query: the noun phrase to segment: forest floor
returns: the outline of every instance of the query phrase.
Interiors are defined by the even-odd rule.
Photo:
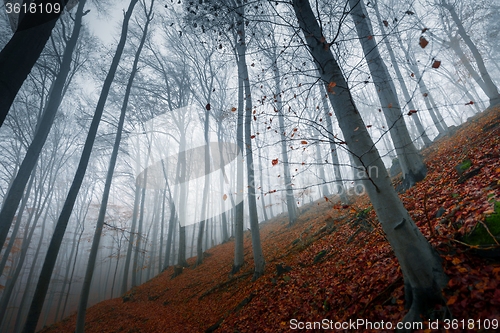
[[[390,322],[396,325],[405,315],[402,273],[366,196],[357,198],[352,205],[342,205],[323,199],[303,207],[298,221],[290,228],[285,215],[261,224],[261,239],[267,265],[265,275],[252,283],[253,263],[250,233],[245,231],[245,264],[239,273],[230,277],[234,251],[234,240],[208,250],[203,265],[193,268],[195,258],[188,260],[191,267],[185,269],[181,275],[172,279],[173,267],[121,297],[96,304],[87,310],[86,332],[203,332],[212,330],[216,332],[287,332],[291,330],[290,319],[311,322],[325,319],[342,322],[364,319],[373,322]],[[449,281],[443,292],[449,308],[458,324],[469,319],[480,320],[483,326],[493,319],[500,319],[500,258],[495,240],[490,238],[492,250],[479,249],[476,239],[486,224],[490,233],[500,233],[493,225],[500,226],[500,108],[496,107],[479,114],[423,150],[428,170],[427,178],[400,196],[420,230],[439,253]],[[75,314],[48,328],[42,332],[74,332],[76,319]],[[476,321],[473,332],[481,331]]]

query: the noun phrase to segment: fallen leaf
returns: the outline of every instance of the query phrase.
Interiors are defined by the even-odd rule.
[[[423,48],[425,48],[428,44],[429,43],[422,35],[419,40],[419,45]]]

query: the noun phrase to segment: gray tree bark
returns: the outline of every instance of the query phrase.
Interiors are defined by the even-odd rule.
[[[445,0],[440,0],[440,4],[449,11],[452,18],[457,27],[458,32],[466,44],[469,48],[475,60],[479,70],[479,73],[484,84],[480,85],[490,100],[490,106],[500,103],[500,95],[497,87],[492,80],[488,71],[485,66],[484,61],[479,51],[467,33],[462,23],[455,10],[454,6],[449,3]]]
[[[389,132],[393,141],[402,170],[404,180],[403,183],[405,188],[409,188],[419,181],[425,178],[427,171],[426,167],[421,156],[414,145],[411,139],[402,114],[400,105],[396,94],[394,85],[386,66],[381,57],[376,43],[368,14],[362,0],[349,0],[349,4],[351,9],[350,13],[354,21],[355,27],[374,83],[376,87],[377,93],[389,128]]]
[[[405,58],[408,59],[407,64],[409,68],[415,77],[421,93],[432,120],[439,133],[446,133],[448,129],[446,124],[443,119],[439,110],[433,101],[432,96],[427,88],[424,80],[423,79],[423,73],[420,72],[417,62],[414,56],[409,49],[404,47],[400,34],[396,34],[396,37],[401,48],[405,54]]]
[[[284,110],[281,95],[281,85],[280,80],[281,78],[277,61],[277,56],[274,49],[272,60],[275,72],[274,80],[275,82],[276,107],[278,112],[278,118],[280,131],[282,163],[283,167],[287,208],[288,213],[289,225],[291,225],[295,223],[298,217],[298,211],[292,185],[293,185],[290,172],[286,132],[284,120]]]
[[[138,0],[132,0],[124,18],[121,37],[119,42],[109,71],[106,77],[84,146],[79,164],[69,191],[55,228],[42,268],[23,332],[30,333],[35,331],[47,292],[50,281],[62,240],[71,214],[86,171],[96,136],[98,127],[103,113],[105,104],[124,49],[127,36],[128,27],[128,23],[134,7]],[[83,10],[83,4],[79,4],[79,9]]]
[[[135,185],[135,191],[134,204],[132,218],[132,223],[130,232],[129,243],[128,241],[127,251],[124,268],[123,279],[121,289],[121,294],[125,294],[128,289],[128,281],[130,266],[135,238],[135,232],[137,221],[137,216],[139,207],[140,193],[141,193],[140,188],[137,183]]]
[[[124,99],[122,105],[117,130],[106,177],[103,194],[89,257],[78,306],[76,328],[75,333],[84,333],[85,319],[91,284],[96,262],[97,254],[104,224],[108,201],[115,168],[122,136],[123,127],[133,82],[137,72],[139,60],[148,32],[149,25],[152,19],[152,11],[155,0],[151,0],[150,6],[149,10],[145,7],[146,21],[142,30],[143,34],[135,54],[134,60],[131,71],[125,91]],[[135,4],[133,0],[127,14],[131,15]],[[144,1],[142,6],[146,7]]]
[[[410,310],[402,321],[407,322],[421,321],[420,315],[433,308],[434,304],[439,303],[444,304],[444,299],[440,291],[447,283],[440,259],[436,252],[430,245],[414,223],[403,205],[391,183],[385,167],[367,131],[364,123],[355,105],[346,81],[338,64],[332,53],[313,12],[308,0],[292,0],[293,7],[311,54],[321,75],[322,80],[326,86],[330,86],[329,98],[336,115],[346,143],[368,176],[363,182],[384,231],[398,259],[405,279],[406,305]],[[373,168],[376,170],[375,174],[369,170]]]
[[[240,40],[236,44],[238,55],[238,69],[239,83],[244,85],[245,103],[244,127],[245,129],[245,154],[247,166],[248,198],[249,214],[251,231],[252,247],[255,267],[254,271],[253,280],[257,279],[264,274],[265,262],[261,246],[259,225],[256,201],[255,179],[251,136],[252,108],[252,99],[248,69],[246,61],[246,46],[245,23],[243,19],[245,16],[243,1],[238,0],[239,7],[235,8],[238,15],[236,28]]]
[[[337,144],[338,140],[334,136],[332,116],[330,113],[331,108],[328,106],[326,90],[324,86],[320,84],[319,89],[320,87],[321,98],[323,105],[324,115],[326,123],[327,128],[331,160],[334,172],[336,188],[337,192],[342,203],[347,204],[349,200],[346,194],[345,187],[343,183],[343,179],[341,173],[340,167],[340,163],[337,150]]]
[[[238,149],[236,178],[237,203],[235,209],[234,227],[235,245],[235,256],[231,274],[237,273],[244,264],[243,232],[244,216],[244,204],[243,200],[244,184],[244,169],[242,155],[245,150],[244,147],[244,85],[243,81],[244,77],[242,70],[243,70],[239,62],[239,56],[236,52],[236,59],[238,66],[238,98],[237,121],[237,143]],[[235,42],[238,43],[237,39],[239,38],[237,34],[235,34]]]
[[[45,107],[42,118],[39,121],[35,135],[28,149],[15,178],[4,201],[0,214],[0,247],[3,247],[6,238],[30,175],[35,166],[41,151],[46,141],[61,101],[71,67],[73,52],[76,46],[80,32],[82,23],[82,17],[85,15],[83,11],[85,0],[81,0],[79,4],[75,18],[75,22],[71,36],[67,43],[63,54],[59,72],[53,84],[51,93]],[[18,69],[21,65],[18,58],[6,52],[5,56],[7,60],[15,60],[15,64],[11,64],[7,61],[4,63],[0,55],[0,111],[1,113],[2,103],[8,98],[1,95],[9,93],[9,86],[2,87],[2,80],[9,78],[9,73],[2,73],[1,71],[10,66],[9,71]],[[37,28],[33,28],[25,31],[37,30]],[[23,41],[28,44],[30,39]],[[4,121],[0,118],[0,123]],[[14,95],[18,92],[15,90]]]
[[[209,119],[210,113],[209,111],[210,107],[209,106],[205,113],[204,126],[204,139],[205,143],[204,158],[205,173],[204,180],[204,190],[203,194],[201,214],[201,218],[204,218],[207,210],[208,192],[210,185],[210,178],[211,162],[210,153],[209,130]],[[202,240],[206,221],[202,220],[199,226],[199,230],[197,242],[197,257],[196,266],[202,264],[203,260],[203,253]],[[208,104],[206,105],[210,105],[210,97],[211,93],[209,92]]]
[[[410,95],[406,84],[401,72],[388,36],[385,31],[385,28],[380,13],[378,9],[378,1],[374,1],[373,7],[374,7],[380,29],[384,35],[383,39],[391,60],[392,65],[395,71],[397,79],[400,84],[403,95],[407,103],[410,110],[417,110],[414,104],[413,99]],[[417,113],[410,115],[415,124],[419,133],[417,134],[422,140],[425,146],[430,145],[431,141],[427,135],[425,130],[420,120],[418,112]]]
[[[44,48],[58,19],[63,11],[64,7],[70,0],[56,0],[50,1],[34,0],[35,5],[48,3],[61,5],[61,9],[59,12],[53,11],[50,13],[36,11],[32,14],[30,11],[21,18],[16,31],[7,44],[0,53],[0,127],[1,127],[19,90],[38,59]]]

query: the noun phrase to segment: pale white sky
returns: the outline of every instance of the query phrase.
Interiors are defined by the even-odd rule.
[[[93,6],[85,6],[90,8],[90,12],[85,17],[85,23],[92,33],[99,37],[104,44],[107,45],[111,44],[117,40],[119,36],[123,14],[123,13],[127,8],[130,2],[118,1],[113,1],[112,6],[108,6],[106,14],[101,13]]]

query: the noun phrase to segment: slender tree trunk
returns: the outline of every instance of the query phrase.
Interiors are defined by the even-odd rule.
[[[124,18],[121,37],[109,71],[106,77],[84,146],[79,164],[74,178],[58,220],[46,255],[33,300],[31,304],[26,323],[23,332],[30,333],[35,331],[47,292],[50,281],[62,240],[71,214],[86,171],[99,125],[110,88],[117,70],[119,62],[125,46],[128,28],[128,23],[134,7],[138,0],[132,0],[126,13]],[[79,4],[79,10],[83,10],[83,4]],[[80,25],[75,23],[76,26]]]
[[[142,185],[140,206],[138,214],[138,219],[137,240],[134,255],[132,271],[132,287],[137,287],[140,283],[142,272],[142,267],[140,264],[140,258],[143,254],[141,249],[142,245],[143,232],[144,210],[146,198],[147,169],[146,169],[144,173],[144,182]]]
[[[151,245],[150,237],[152,234],[152,229],[154,224],[153,221],[155,212],[148,209],[145,216],[145,221],[150,220],[150,215],[152,215],[146,234],[144,242],[144,246],[142,251],[143,253],[140,259],[139,267],[141,267],[141,272],[139,282],[139,286],[144,281],[148,281],[150,274],[150,268],[152,245]],[[153,209],[155,208],[154,205],[155,200],[154,196],[155,190],[153,190],[152,200],[153,202]],[[148,206],[152,203],[148,202]]]
[[[245,150],[244,147],[244,136],[243,132],[244,124],[244,96],[243,69],[240,63],[238,52],[236,56],[238,68],[238,99],[237,122],[237,144],[238,148],[236,189],[237,193],[236,198],[237,203],[235,207],[234,229],[235,243],[235,256],[231,274],[237,273],[244,264],[243,231],[244,225],[244,202],[243,198],[244,186],[244,168],[242,155]],[[235,39],[240,38],[238,35]]]
[[[116,279],[121,255],[123,236],[123,232],[117,248],[117,258],[113,274],[112,285],[110,294],[110,298],[113,298],[114,296],[114,292],[116,283]]]
[[[146,241],[145,252],[141,266],[142,267],[147,267],[145,280],[147,281],[151,278],[154,266],[153,264],[154,260],[154,254],[156,253],[157,233],[157,220],[158,220],[157,216],[159,211],[158,206],[158,191],[154,189],[153,208],[151,215],[151,222],[148,231]],[[150,237],[152,239],[150,242]],[[149,214],[148,217],[149,220]],[[148,244],[151,243],[151,245]]]
[[[176,237],[177,229],[177,225],[181,226],[178,218],[175,218],[175,222],[173,225],[173,233],[172,248],[172,253],[173,263],[176,264],[178,263],[175,261],[176,255],[177,257],[176,251],[176,247],[177,235]]]
[[[74,234],[73,239],[71,243],[71,248],[70,253],[69,253],[63,280],[63,283],[59,297],[59,299],[57,305],[55,317],[55,321],[63,316],[59,316],[63,303],[63,300],[66,293],[66,286],[70,283],[69,278],[71,271],[71,262],[72,260],[75,256],[76,248],[78,247],[77,240],[78,234],[75,230]]]
[[[188,168],[186,158],[186,154],[182,152],[186,149],[186,133],[181,133],[179,150],[180,176],[179,180],[180,184],[179,216],[180,227],[179,230],[179,237],[178,256],[177,265],[184,267],[188,267],[186,259],[186,232],[185,227],[186,222],[187,196],[187,185],[185,180],[188,178],[187,171]]]
[[[179,195],[177,187],[172,197],[172,192],[169,184],[166,169],[167,166],[165,162],[162,162],[162,165],[165,178],[165,186],[168,191],[169,195],[169,203],[170,211],[169,224],[167,238],[165,257],[162,271],[166,270],[170,264],[172,244],[175,237],[175,226],[177,222],[177,215],[175,204],[175,199]],[[177,161],[176,172],[176,179],[179,179],[180,175],[180,170],[181,166],[180,161]]]
[[[59,71],[53,85],[41,119],[39,120],[34,137],[28,148],[22,163],[5,199],[0,214],[0,247],[3,247],[9,230],[18,207],[28,180],[36,164],[41,151],[45,143],[55,118],[55,116],[60,105],[64,89],[66,85],[71,66],[73,52],[76,46],[82,24],[83,11],[86,0],[81,0],[78,6],[73,29],[71,36],[67,42],[63,55]],[[16,75],[9,71],[27,70],[26,74],[20,82],[20,86],[31,69],[31,66],[24,68],[19,59],[32,56],[31,52],[21,51],[23,55],[13,56],[8,52],[7,47],[0,53],[0,113],[6,106],[5,115],[10,105],[8,94],[15,96],[19,88],[15,89],[10,87],[10,83],[3,80],[9,80]],[[38,34],[38,29],[44,30],[48,27],[39,27],[20,31],[19,33],[29,35],[22,38],[24,43],[32,44],[31,40],[33,36]],[[53,25],[51,26],[45,41],[50,35]],[[53,21],[44,24],[55,24],[56,16]],[[0,124],[4,121],[0,114]],[[31,22],[33,22],[33,16],[29,15]],[[24,19],[29,19],[27,15]],[[17,45],[22,50],[23,48]],[[14,64],[10,63],[12,60]],[[8,105],[3,104],[7,102]]]
[[[72,270],[69,278],[68,289],[67,293],[65,293],[65,298],[64,303],[62,309],[62,313],[60,319],[61,321],[64,317],[64,315],[67,309],[67,307],[69,296],[71,292],[72,282],[73,284],[74,279],[73,279],[77,265],[78,255],[82,237],[84,232],[84,225],[83,227],[82,225],[82,229],[79,236],[76,247],[76,250],[72,265]],[[83,226],[83,223],[83,219],[82,224]]]
[[[446,131],[448,131],[448,127],[442,116],[442,115],[433,97],[433,94],[430,94],[425,85],[425,82],[421,80],[423,89],[426,89],[426,93],[423,94],[424,98],[428,98],[429,101],[432,108],[441,127]]]
[[[326,87],[330,87],[329,98],[338,120],[346,142],[350,150],[369,176],[363,182],[387,238],[392,247],[399,262],[405,279],[405,286],[407,305],[410,309],[403,321],[408,322],[421,321],[420,315],[434,308],[435,303],[445,304],[441,289],[448,284],[439,257],[416,226],[403,205],[391,183],[385,167],[367,131],[364,123],[355,105],[346,81],[338,64],[334,57],[311,8],[308,0],[293,0],[293,6],[306,42]]]
[[[34,0],[33,3],[42,5],[48,3],[61,5],[61,11],[44,12],[42,13],[38,11],[34,13],[28,11],[21,20],[14,34],[5,46],[0,53],[0,127],[1,127],[19,90],[41,54],[64,7],[69,0],[54,0],[50,1]]]
[[[252,108],[252,100],[248,70],[246,62],[246,48],[244,14],[244,5],[242,1],[238,1],[240,6],[236,10],[238,15],[237,24],[238,34],[241,41],[237,44],[238,60],[238,74],[240,77],[239,82],[244,85],[244,91],[246,103],[245,108],[244,129],[245,127],[245,155],[247,163],[248,200],[253,254],[255,267],[253,278],[254,281],[264,274],[265,262],[261,245],[259,225],[256,202],[255,179],[251,136]]]
[[[22,327],[22,321],[24,320],[25,308],[25,304],[28,302],[29,288],[31,286],[31,282],[33,278],[38,257],[41,249],[45,234],[46,224],[47,219],[49,210],[47,208],[42,223],[40,238],[33,260],[34,265],[31,266],[26,283],[26,287],[19,305],[19,310],[15,322],[14,329],[16,333],[21,331]],[[51,203],[51,197],[48,202]]]
[[[328,105],[327,98],[327,94],[324,86],[320,84],[319,86],[321,95],[321,99],[323,104],[324,115],[327,126],[328,135],[331,161],[333,168],[335,179],[336,190],[340,198],[341,203],[347,204],[349,200],[346,194],[345,188],[342,177],[340,167],[340,163],[338,155],[337,146],[336,140],[334,134],[332,116],[333,114],[330,113],[331,108]]]
[[[252,106],[248,72],[247,75],[244,81],[245,82],[246,102],[246,122],[245,127],[247,168],[249,209],[250,217],[250,222],[252,242],[252,246],[254,258],[255,269],[253,277],[254,281],[264,274],[265,262],[261,244],[256,200],[255,181],[253,157],[251,137]],[[247,68],[245,63],[245,69]]]
[[[319,172],[319,178],[321,183],[318,187],[320,190],[320,197],[329,197],[330,194],[328,189],[324,165],[324,160],[321,152],[321,148],[319,136],[317,133],[313,133],[314,138],[316,143],[315,145],[316,157],[317,169]]]
[[[164,232],[165,211],[166,199],[166,188],[162,191],[161,198],[161,217],[159,218],[160,228],[160,238],[159,242],[158,261],[158,270],[159,274],[162,270],[163,260],[163,254]]]
[[[137,220],[137,216],[139,207],[139,203],[141,191],[137,183],[135,186],[135,191],[134,204],[132,218],[132,222],[127,250],[126,258],[124,268],[124,273],[121,290],[121,295],[125,294],[128,289],[128,279],[130,267],[130,264],[132,256],[133,248],[135,240],[135,233]]]
[[[209,243],[210,225],[210,221],[212,220],[207,220],[206,223],[206,232],[204,234],[204,238],[205,248],[207,248],[207,250],[210,246]]]
[[[284,116],[285,118],[281,94],[281,88],[279,68],[277,64],[277,56],[274,54],[274,58],[275,82],[275,86],[276,104],[278,112],[278,118],[280,130],[282,163],[283,167],[286,195],[286,199],[289,222],[289,225],[294,224],[298,217],[298,212],[296,202],[293,191],[289,163],[287,144],[287,139],[285,131]]]
[[[21,224],[22,219],[31,191],[35,177],[34,173],[30,179],[26,192],[22,201],[20,207],[13,230],[10,237],[9,242],[3,253],[2,261],[0,263],[0,276],[2,275],[6,264],[12,249],[17,238],[17,234]]]
[[[5,287],[1,295],[0,302],[0,326],[4,319],[7,312],[7,307],[18,278],[21,272],[32,237],[37,225],[35,220],[33,227],[32,225],[30,229],[30,220],[26,226],[26,236],[22,244],[21,248],[21,252],[19,255],[19,259],[17,263],[16,268],[13,274],[9,277],[8,282]]]
[[[404,47],[403,43],[399,34],[396,34],[397,39],[401,49],[404,51],[406,59],[408,59],[408,65],[415,77],[421,93],[432,120],[437,129],[440,134],[446,133],[448,129],[446,124],[443,120],[439,110],[436,105],[432,105],[430,99],[427,97],[431,96],[424,82],[416,61],[413,55]]]
[[[170,199],[170,212],[169,225],[167,237],[167,240],[165,256],[163,267],[163,271],[169,267],[170,263],[171,252],[172,244],[172,240],[174,236],[174,227],[177,222],[176,218],[176,214],[175,205],[172,199]]]
[[[500,95],[497,87],[492,80],[487,70],[482,57],[479,51],[476,46],[468,35],[463,25],[454,8],[454,6],[448,3],[444,0],[441,0],[441,5],[449,11],[452,18],[457,27],[458,32],[464,41],[467,46],[469,47],[478,67],[481,78],[484,84],[482,87],[485,93],[490,100],[490,106],[500,103]]]
[[[194,246],[194,241],[195,237],[196,229],[197,224],[193,224],[195,225],[192,225],[192,231],[191,240],[190,253],[190,257],[193,257]]]
[[[137,71],[139,59],[147,36],[149,24],[152,18],[152,8],[155,0],[152,0],[150,9],[146,16],[146,22],[143,30],[143,34],[136,52],[133,64],[126,88],[124,98],[121,109],[117,130],[108,168],[105,184],[98,217],[94,234],[86,271],[83,283],[77,314],[76,333],[83,333],[84,329],[86,312],[92,279],[95,267],[98,250],[104,224],[108,201],[119,149],[121,140],[125,117],[133,82]],[[137,0],[132,0],[129,8],[125,20],[129,20]],[[122,31],[125,35],[127,30]]]
[[[375,1],[373,7],[374,7],[380,29],[384,35],[384,43],[388,51],[391,61],[391,62],[396,74],[396,76],[400,84],[403,95],[410,110],[417,110],[413,102],[413,99],[410,95],[406,84],[401,72],[388,36],[385,31],[385,28],[380,13],[378,9],[378,1]],[[425,146],[430,145],[431,141],[427,135],[424,128],[422,124],[418,113],[413,113],[411,117],[415,124],[419,133],[418,132],[418,137],[421,138]]]
[[[260,187],[260,196],[263,214],[264,220],[266,221],[269,219],[267,213],[264,189],[263,169],[262,158],[261,149],[259,146],[258,151],[258,159],[259,167]]]
[[[186,260],[186,227],[181,224],[180,226],[179,233],[178,259],[177,264],[178,265],[183,267],[187,267],[189,266]]]
[[[223,143],[222,128],[221,124],[218,124],[218,139],[219,151],[219,155],[221,170],[222,177],[220,177],[220,188],[223,189],[224,187],[224,182],[229,183],[227,176],[226,168],[226,164],[224,160],[223,147]],[[222,209],[222,215],[221,213],[222,223],[222,242],[224,243],[229,239],[227,221],[227,216],[228,212],[227,212]],[[224,203],[225,202],[221,201],[221,208],[224,208]]]
[[[419,181],[425,178],[427,171],[426,167],[421,156],[414,145],[411,139],[402,114],[400,105],[396,94],[394,85],[386,66],[379,53],[377,44],[373,35],[373,31],[364,4],[363,0],[349,0],[351,11],[350,13],[354,21],[356,30],[374,83],[376,87],[377,93],[389,128],[389,132],[394,143],[403,174],[405,188],[409,188]]]
[[[201,216],[200,218],[203,219],[200,223],[197,244],[197,257],[196,266],[202,264],[203,260],[203,252],[202,241],[206,220],[206,216],[208,200],[208,195],[210,184],[211,159],[210,156],[210,144],[208,135],[209,133],[209,118],[210,114],[208,109],[205,113],[204,128],[204,142],[205,140],[204,159],[205,172],[204,179],[204,187],[202,203]],[[207,103],[210,105],[211,90],[210,90],[208,99]]]
[[[270,193],[268,193],[269,197],[269,203],[270,215],[271,219],[275,217],[274,214],[274,207],[275,203],[273,201]],[[266,173],[268,181],[268,188],[271,188],[272,184],[270,183],[271,181],[270,173],[270,169],[269,167],[265,169],[268,171]],[[269,154],[267,157],[268,161],[269,159]]]

